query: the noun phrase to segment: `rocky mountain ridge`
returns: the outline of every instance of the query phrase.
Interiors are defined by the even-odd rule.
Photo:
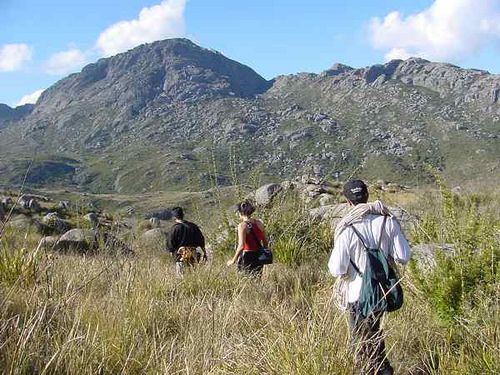
[[[13,108],[5,104],[0,104],[0,130],[2,127],[6,127],[9,122],[14,122],[19,120],[25,117],[31,113],[34,108],[34,105],[30,104],[21,105]]]
[[[18,184],[31,151],[37,150],[37,159],[33,166],[34,184],[72,184],[76,188],[97,191],[138,192],[178,186],[206,187],[212,184],[228,184],[247,179],[255,171],[271,180],[305,172],[337,178],[356,173],[363,176],[396,180],[425,181],[429,164],[457,179],[473,179],[498,171],[500,116],[500,76],[414,58],[358,69],[339,64],[319,74],[305,73],[283,76],[267,81],[249,68],[225,57],[221,54],[198,46],[186,39],[172,39],[141,46],[122,54],[96,62],[60,81],[44,92],[32,112],[0,125],[0,172],[6,177],[1,185]]]

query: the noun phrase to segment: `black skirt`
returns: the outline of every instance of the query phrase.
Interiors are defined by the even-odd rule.
[[[238,261],[238,270],[244,272],[254,275],[261,275],[263,268],[263,266],[258,260],[259,251],[243,251]]]

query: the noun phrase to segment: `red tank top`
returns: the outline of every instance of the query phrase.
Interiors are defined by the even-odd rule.
[[[264,235],[262,231],[257,224],[246,222],[246,233],[245,240],[243,248],[244,251],[255,251],[261,249],[261,243],[259,242],[264,240]],[[252,234],[252,230],[253,232],[255,234]]]

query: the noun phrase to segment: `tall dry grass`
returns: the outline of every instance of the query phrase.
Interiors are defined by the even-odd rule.
[[[134,258],[103,253],[92,256],[65,255],[43,252],[32,254],[37,238],[9,231],[1,240],[0,276],[0,367],[5,374],[295,374],[351,374],[353,350],[349,342],[346,316],[334,308],[331,302],[331,288],[333,281],[326,272],[328,233],[313,222],[295,220],[300,209],[290,210],[286,204],[272,212],[263,213],[276,246],[277,258],[283,261],[266,268],[263,278],[259,280],[244,277],[225,265],[224,252],[216,248],[214,260],[188,273],[181,279],[176,278],[170,256],[134,244],[138,251]],[[500,374],[498,337],[500,332],[498,308],[498,280],[493,282],[489,293],[478,298],[473,306],[464,306],[471,314],[464,314],[454,325],[446,325],[436,318],[435,306],[408,271],[405,279],[406,303],[401,311],[387,315],[384,320],[388,354],[398,374]],[[295,256],[299,251],[316,251],[312,256]],[[16,268],[7,267],[14,261]]]

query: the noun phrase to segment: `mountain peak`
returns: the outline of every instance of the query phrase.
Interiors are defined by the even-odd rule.
[[[350,67],[350,66],[339,63],[335,63],[327,70],[322,73],[325,76],[334,76],[338,75],[354,70],[354,68]]]
[[[269,87],[270,83],[250,68],[226,57],[220,53],[201,47],[187,39],[175,38],[141,45],[129,51],[107,58],[103,58],[83,68],[81,73],[73,74],[57,83],[42,94],[35,113],[40,114],[70,109],[73,103],[84,104],[88,109],[104,102],[120,112],[120,116],[134,117],[145,108],[159,104],[195,101],[227,97],[252,97],[263,92]]]
[[[0,103],[0,128],[4,127],[8,121],[16,121],[22,118],[32,112],[34,105],[32,104],[27,104],[19,106],[13,108],[5,104]]]

